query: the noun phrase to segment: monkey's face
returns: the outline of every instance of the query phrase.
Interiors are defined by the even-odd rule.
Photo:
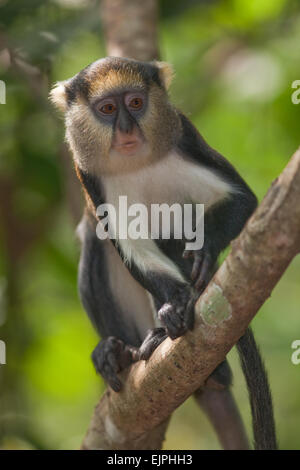
[[[140,126],[141,119],[147,110],[147,92],[141,88],[126,88],[120,91],[116,90],[104,95],[103,97],[96,97],[92,104],[92,109],[95,116],[101,126],[108,127],[112,130],[111,141],[108,155],[109,159],[117,159],[120,157],[132,157],[138,154],[141,158],[150,154],[151,149]]]
[[[58,85],[51,93],[51,98],[57,106],[65,111],[66,119],[66,136],[76,162],[81,169],[95,173],[119,173],[123,171],[132,171],[150,163],[166,154],[173,144],[175,135],[178,131],[178,119],[176,111],[169,103],[166,90],[170,82],[171,70],[169,65],[161,62],[149,63],[138,62],[133,60],[116,58],[105,58],[92,64],[71,79]]]

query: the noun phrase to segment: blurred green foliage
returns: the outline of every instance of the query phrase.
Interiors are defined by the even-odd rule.
[[[77,296],[76,275],[79,252],[68,197],[67,175],[61,149],[63,125],[47,103],[48,89],[53,82],[70,77],[86,65],[105,54],[97,1],[0,0],[0,77],[7,85],[7,104],[0,106],[0,337],[7,345],[7,365],[0,367],[0,437],[3,448],[78,448],[89,421],[93,408],[104,388],[102,381],[95,375],[89,357],[98,339],[84,313]],[[162,58],[175,64],[176,76],[171,92],[172,99],[193,121],[207,140],[233,163],[261,199],[299,144],[299,107],[291,103],[291,83],[299,78],[300,6],[298,1],[280,0],[231,0],[197,1],[161,0],[160,39]],[[300,296],[300,260],[296,258],[252,324],[270,373],[280,445],[284,449],[299,449],[298,423],[300,418],[300,367],[291,363],[291,341],[300,338],[299,316]],[[207,420],[190,399],[175,413],[168,432],[165,449],[212,449],[220,447]],[[250,415],[247,395],[234,350],[229,354],[235,375],[234,391],[250,433]]]

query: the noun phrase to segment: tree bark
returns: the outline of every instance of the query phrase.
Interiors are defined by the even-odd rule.
[[[122,374],[122,381],[126,379],[123,389],[119,394],[107,389],[97,407],[82,445],[83,449],[148,449],[160,448],[160,428],[174,410],[202,385],[212,372],[244,333],[250,322],[270,294],[291,261],[300,251],[300,150],[298,150],[279,177],[275,180],[261,204],[248,222],[240,235],[232,244],[232,250],[196,304],[195,309],[196,322],[194,330],[173,341],[168,338],[164,341],[147,362],[141,361]]]
[[[159,58],[157,23],[158,21],[158,7],[157,0],[102,0],[101,7],[101,14],[107,51],[109,56],[127,57],[143,61],[150,61]]]

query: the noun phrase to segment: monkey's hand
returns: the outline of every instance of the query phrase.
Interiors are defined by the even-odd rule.
[[[139,359],[138,354],[138,349],[128,345],[115,337],[112,336],[100,341],[92,353],[92,358],[96,371],[99,373],[115,392],[120,392],[122,385],[117,375],[121,371]]]
[[[158,313],[158,317],[168,336],[173,339],[183,335],[188,329],[192,330],[194,325],[194,301],[190,289],[184,288],[186,289],[178,289],[176,293],[169,302],[163,304]]]
[[[186,259],[191,258],[193,259],[193,264],[191,273],[190,277],[191,277],[193,287],[199,292],[201,293],[206,287],[211,278],[212,272],[213,269],[217,260],[217,257],[209,247],[208,245],[204,245],[204,247],[200,250],[184,250],[182,257]]]
[[[139,349],[139,360],[148,360],[154,351],[168,336],[173,339],[183,335],[188,329],[192,329],[194,325],[194,307],[197,296],[191,294],[190,290],[181,290],[172,300],[172,302],[166,303],[159,309],[158,314],[159,319],[163,326],[164,327],[152,329],[148,331],[147,335]]]

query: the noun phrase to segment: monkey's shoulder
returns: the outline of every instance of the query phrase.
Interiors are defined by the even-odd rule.
[[[225,180],[233,187],[239,188],[248,186],[230,162],[222,155],[208,144],[190,120],[182,113],[178,111],[181,124],[181,134],[177,144],[178,151],[183,155],[204,167],[218,175],[221,179]]]

